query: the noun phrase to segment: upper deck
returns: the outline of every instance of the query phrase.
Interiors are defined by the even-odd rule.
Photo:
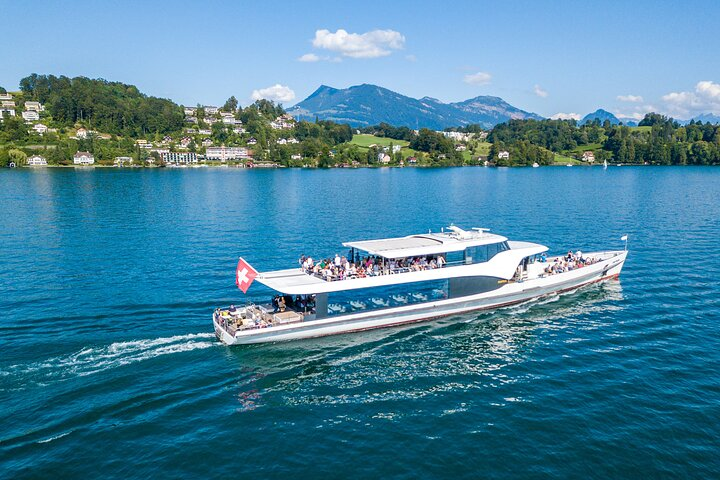
[[[407,283],[441,280],[459,277],[482,276],[510,279],[514,275],[519,263],[526,257],[547,251],[547,247],[535,243],[508,241],[506,237],[489,233],[483,229],[466,231],[451,225],[448,232],[422,234],[405,237],[342,243],[351,249],[352,269],[354,273],[356,250],[366,252],[374,263],[365,273],[349,274],[345,270],[341,276],[312,274],[300,268],[261,273],[255,278],[261,283],[276,291],[291,295],[318,294]],[[485,248],[484,257],[479,254]],[[450,259],[454,254],[456,261]]]

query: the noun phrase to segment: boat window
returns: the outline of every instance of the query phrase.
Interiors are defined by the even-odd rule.
[[[494,256],[503,251],[509,250],[509,246],[506,241],[498,243],[468,248],[465,254],[466,263],[471,263],[473,264],[486,262],[493,258]]]
[[[328,293],[328,316],[369,310],[373,310],[427,302],[448,298],[448,280],[435,280],[433,281],[418,282],[335,292]]]

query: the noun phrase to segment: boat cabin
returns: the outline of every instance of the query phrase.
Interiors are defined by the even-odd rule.
[[[259,273],[256,280],[281,294],[283,310],[301,313],[308,319],[318,319],[365,310],[379,309],[485,293],[498,288],[517,277],[519,269],[525,271],[533,258],[547,251],[547,247],[534,243],[509,241],[506,237],[490,233],[487,229],[477,228],[467,231],[455,226],[451,226],[439,232],[384,239],[342,243],[349,250],[346,256],[320,260],[301,257],[301,268]],[[272,310],[279,310],[274,299]]]

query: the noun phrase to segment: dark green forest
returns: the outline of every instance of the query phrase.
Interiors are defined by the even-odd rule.
[[[182,131],[184,115],[181,107],[170,100],[144,95],[135,86],[99,79],[33,74],[20,80],[20,87],[26,100],[32,100],[41,102],[59,125],[71,126],[80,121],[97,130],[111,134],[135,137],[139,137],[154,133],[165,134]]]

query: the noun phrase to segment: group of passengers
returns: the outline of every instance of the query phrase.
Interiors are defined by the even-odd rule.
[[[303,271],[328,281],[365,277],[441,268],[447,263],[443,255],[433,256],[422,256],[394,259],[386,259],[382,257],[369,256],[351,263],[345,256],[336,255],[331,259],[323,259],[317,262],[312,257],[300,256],[299,263]]]
[[[297,295],[294,297],[290,295],[275,295],[272,300],[272,305],[275,313],[280,312],[284,312],[289,308],[298,312],[311,313],[315,313],[315,295]]]
[[[596,263],[598,259],[583,256],[582,252],[579,250],[576,252],[568,251],[567,255],[560,257],[556,257],[554,261],[548,264],[548,266],[544,269],[544,273],[549,275],[566,272]]]

